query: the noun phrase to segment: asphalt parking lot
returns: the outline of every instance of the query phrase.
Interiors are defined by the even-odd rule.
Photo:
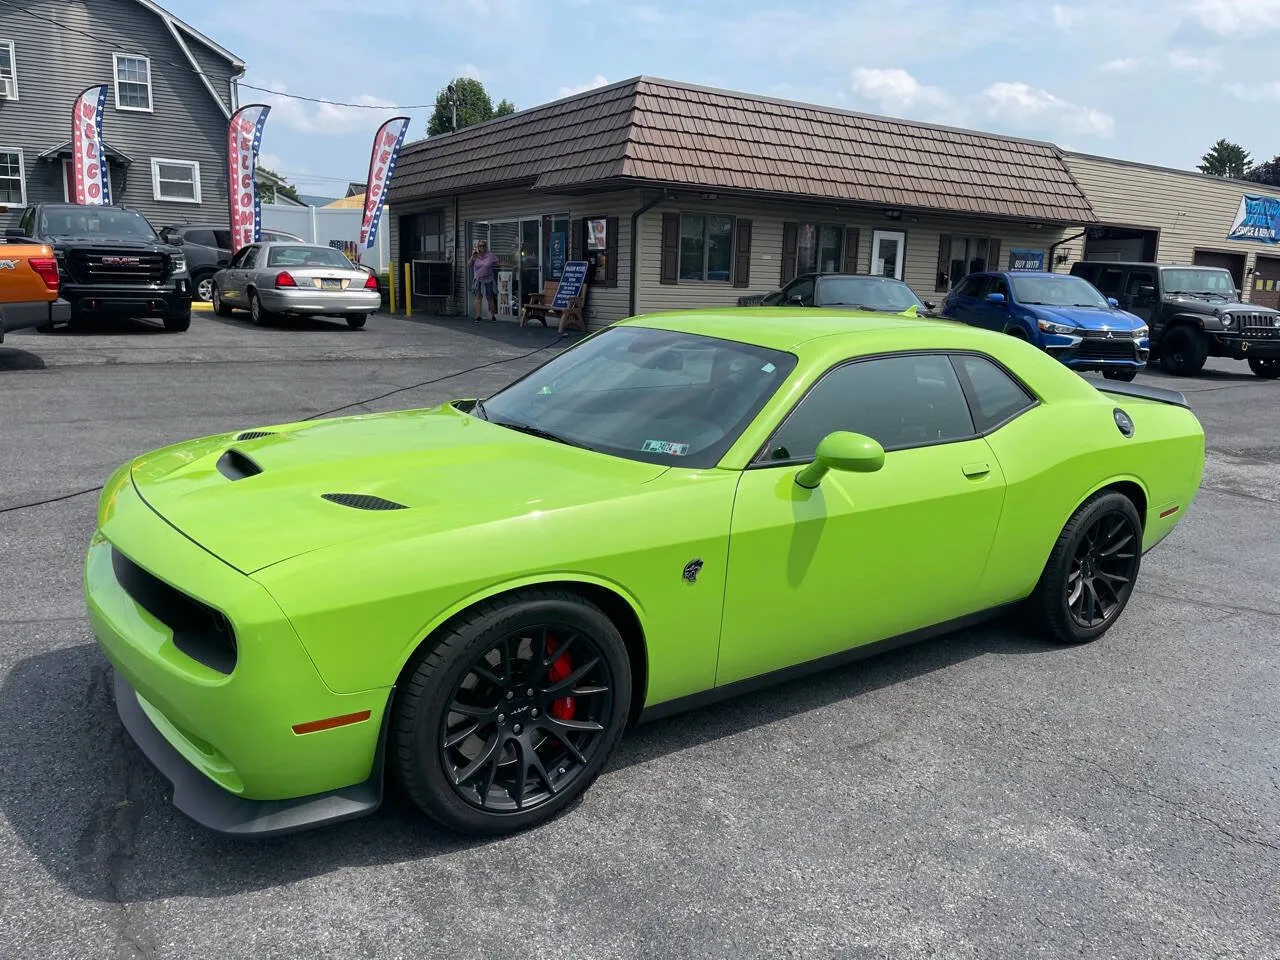
[[[1257,381],[1243,364],[1216,361],[1192,381],[1144,373],[1142,380],[1186,391],[1206,429],[1209,453],[1202,492],[1173,536],[1145,559],[1138,591],[1122,620],[1101,642],[1078,648],[1049,647],[1011,621],[969,631],[633,730],[585,801],[545,828],[494,842],[465,842],[436,831],[395,797],[373,818],[254,844],[209,835],[170,808],[167,787],[119,729],[105,663],[92,644],[80,591],[80,564],[94,521],[94,488],[126,457],[187,437],[330,413],[389,410],[489,392],[563,347],[553,332],[462,320],[412,321],[378,315],[362,332],[324,321],[271,330],[201,314],[180,336],[129,328],[98,335],[11,333],[0,350],[0,958],[608,958],[613,957],[1280,958],[1280,382]]]

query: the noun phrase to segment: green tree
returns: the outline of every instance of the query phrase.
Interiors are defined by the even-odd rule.
[[[1251,165],[1251,159],[1249,154],[1241,145],[1220,138],[1203,156],[1198,168],[1203,173],[1221,177],[1244,178]]]
[[[452,85],[456,91],[457,129],[516,112],[516,108],[509,100],[503,99],[495,108],[489,94],[481,82],[472,78],[460,77],[453,80]],[[438,92],[433,113],[427,125],[427,136],[434,136],[452,130],[452,108],[447,87]]]
[[[263,201],[270,202],[275,200],[277,194],[297,202],[301,202],[295,187],[284,179],[284,177],[272,170],[261,165],[257,165],[257,170],[280,180],[281,184],[277,187],[273,185],[264,185],[262,189]]]
[[[1280,155],[1276,155],[1272,160],[1253,166],[1245,173],[1243,178],[1250,181],[1273,186],[1280,186]]]

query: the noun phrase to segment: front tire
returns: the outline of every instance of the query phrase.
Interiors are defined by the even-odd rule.
[[[408,668],[396,696],[390,740],[393,769],[408,795],[433,820],[452,831],[475,836],[493,836],[526,829],[550,819],[583,794],[598,775],[621,737],[630,704],[631,680],[627,650],[619,631],[603,611],[579,596],[565,591],[537,589],[480,605],[431,638]]]
[[[1249,358],[1248,364],[1252,372],[1258,377],[1264,379],[1280,379],[1280,359],[1272,358]]]
[[[193,288],[196,299],[201,302],[211,302],[216,285],[213,280],[214,273],[210,272],[199,274],[193,279]]]
[[[1124,382],[1130,382],[1134,380],[1137,372],[1136,368],[1130,367],[1124,368],[1108,368],[1104,369],[1103,374],[1105,379]]]
[[[1199,330],[1186,326],[1178,326],[1167,332],[1163,338],[1160,347],[1161,362],[1164,370],[1171,374],[1183,376],[1192,376],[1200,372],[1204,365],[1208,354],[1208,343],[1204,335]]]
[[[1133,502],[1116,491],[1103,491],[1090,498],[1073,514],[1058,538],[1031,600],[1042,629],[1055,641],[1073,644],[1089,642],[1102,636],[1120,617],[1132,593],[1141,563],[1142,523]]]
[[[165,331],[173,333],[187,331],[191,323],[191,312],[175,317],[166,317],[163,322]]]

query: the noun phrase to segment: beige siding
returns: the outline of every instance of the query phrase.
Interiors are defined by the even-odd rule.
[[[819,222],[859,227],[858,272],[869,272],[874,231],[889,230],[906,233],[904,279],[922,300],[940,300],[944,294],[936,289],[940,234],[954,234],[996,238],[1001,241],[1000,268],[1006,265],[1010,247],[1032,247],[1046,249],[1066,234],[1059,226],[1033,230],[1025,225],[992,220],[906,215],[899,221],[890,221],[882,216],[841,209],[748,202],[668,202],[643,215],[639,226],[640,282],[637,297],[637,312],[734,305],[741,295],[759,295],[776,289],[780,286],[783,227],[785,221]],[[682,282],[665,286],[660,282],[661,228],[663,212],[717,213],[752,219],[750,286],[744,289],[725,283]]]
[[[1280,189],[1262,185],[1072,153],[1065,154],[1068,167],[1084,191],[1102,224],[1159,230],[1157,259],[1166,263],[1191,263],[1196,249],[1246,255],[1246,272],[1253,267],[1258,253],[1271,256],[1280,252],[1270,245],[1226,239],[1242,197],[1245,193],[1280,197]]]

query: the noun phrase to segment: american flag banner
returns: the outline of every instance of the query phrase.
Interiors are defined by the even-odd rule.
[[[72,120],[72,150],[75,203],[87,205],[109,205],[111,201],[105,149],[102,139],[102,124],[108,86],[103,84],[86,88],[75,101]]]
[[[261,235],[261,202],[255,176],[264,125],[271,108],[262,104],[253,104],[241,108],[231,117],[228,128],[228,158],[231,246],[233,253],[250,244],[258,242]]]
[[[410,117],[398,117],[389,120],[380,127],[375,137],[371,158],[365,196],[364,214],[360,234],[360,243],[367,248],[372,248],[376,242],[378,228],[385,202],[386,194],[402,144],[410,123]]]

